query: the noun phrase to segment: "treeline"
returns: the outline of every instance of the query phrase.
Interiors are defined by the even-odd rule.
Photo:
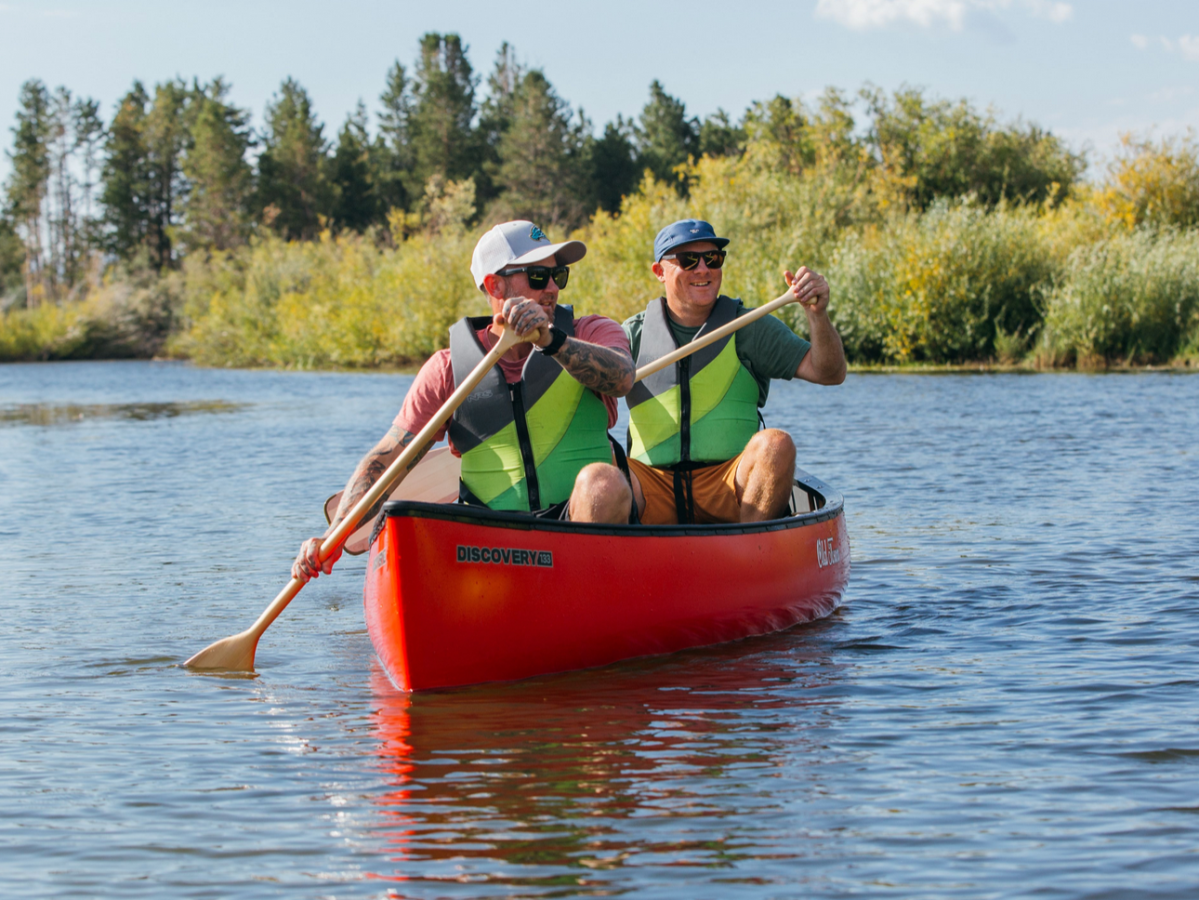
[[[779,146],[779,166],[799,173],[830,152],[886,172],[901,201],[924,207],[937,196],[974,193],[984,200],[1043,200],[1054,190],[1064,197],[1082,170],[1082,160],[1034,126],[1001,126],[964,104],[930,103],[918,92],[865,91],[858,99],[830,91],[813,112],[783,97],[752,105],[737,122],[721,110],[700,122],[656,80],[636,121],[619,117],[596,133],[590,121],[558,96],[543,71],[522,66],[511,46],[503,44],[483,90],[457,34],[423,36],[411,69],[397,61],[388,74],[373,123],[363,103],[329,136],[304,88],[289,77],[268,105],[261,127],[252,128],[250,112],[230,104],[228,83],[173,80],[148,89],[136,81],[106,124],[96,103],[32,80],[21,88],[4,209],[4,289],[8,307],[62,299],[85,277],[91,257],[161,270],[176,267],[188,254],[230,250],[268,232],[289,240],[311,240],[323,231],[387,234],[421,228],[445,206],[465,206],[471,222],[523,216],[566,231],[579,227],[598,209],[614,212],[646,170],[686,191],[675,170],[692,158],[742,155],[753,142]],[[865,105],[871,126],[861,134],[855,132],[851,100]]]
[[[639,116],[596,127],[504,44],[484,85],[456,35],[426,34],[411,67],[392,66],[372,118],[361,103],[331,138],[299,83],[285,80],[258,128],[247,111],[232,105],[224,81],[134,85],[106,124],[95,102],[31,81],[22,87],[0,229],[0,360],[170,353],[212,364],[370,367],[416,361],[444,344],[447,324],[481,304],[467,273],[474,235],[494,221],[530,217],[560,235],[575,232],[591,246],[565,298],[582,310],[621,317],[641,308],[657,286],[647,272],[653,233],[671,218],[700,215],[734,238],[725,287],[754,303],[780,293],[778,270],[801,261],[825,268],[835,287],[834,314],[854,362],[1037,360],[1044,364],[1163,361],[1199,354],[1197,250],[1199,159],[1194,139],[1127,140],[1100,183],[1083,181],[1086,160],[1040,127],[906,88],[890,94],[869,86],[853,95],[830,88],[813,104],[778,96],[752,104],[737,119],[720,110],[701,121],[655,80]]]

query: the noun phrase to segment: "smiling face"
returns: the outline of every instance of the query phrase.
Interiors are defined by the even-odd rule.
[[[703,324],[720,293],[722,270],[709,268],[701,257],[697,266],[690,270],[681,269],[676,260],[664,259],[652,265],[654,274],[664,286],[667,302],[673,317],[682,325]],[[715,243],[708,241],[696,241],[680,245],[672,249],[669,253],[677,253],[687,251],[700,252],[719,249]]]

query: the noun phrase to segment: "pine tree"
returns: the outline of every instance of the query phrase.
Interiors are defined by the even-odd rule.
[[[500,164],[500,144],[512,121],[518,90],[526,74],[526,68],[517,60],[514,48],[505,41],[498,51],[495,66],[488,80],[488,90],[486,98],[481,106],[476,136],[481,155],[479,171],[476,177],[478,198],[485,203],[494,198],[501,189],[495,180]]]
[[[636,189],[640,173],[634,141],[633,124],[618,115],[617,120],[606,124],[602,138],[588,140],[587,153],[590,163],[588,175],[590,186],[588,193],[593,205],[610,212],[618,211],[624,196]]]
[[[409,179],[413,164],[409,122],[412,111],[413,100],[406,72],[398,59],[389,71],[385,88],[379,99],[384,109],[379,114],[379,134],[371,150],[372,174],[380,213],[384,214],[392,208],[407,209],[410,204],[410,197],[405,187],[405,181]]]
[[[23,288],[23,272],[25,255],[24,246],[11,221],[6,215],[0,218],[0,312],[2,312],[19,297]]]
[[[699,130],[698,144],[701,155],[710,156],[738,156],[743,152],[746,141],[746,133],[743,127],[733,124],[728,114],[723,109],[719,109],[704,120]]]
[[[249,233],[249,213],[253,184],[251,166],[245,157],[253,141],[248,125],[249,113],[226,102],[229,87],[218,77],[208,86],[195,85],[192,94],[188,145],[181,160],[181,171],[187,183],[180,234],[187,250],[227,250],[245,242]]]
[[[532,219],[538,223],[569,227],[579,224],[586,211],[584,192],[586,184],[580,161],[584,134],[590,130],[584,119],[572,126],[570,105],[558,97],[540,69],[526,72],[511,98],[510,119],[498,145],[499,166],[494,181],[503,191],[497,207],[510,216]]]
[[[50,167],[50,181],[48,194],[47,215],[49,258],[46,271],[49,293],[55,297],[61,297],[65,291],[74,285],[79,275],[82,248],[78,246],[77,233],[78,229],[76,203],[77,186],[71,164],[75,144],[73,103],[70,91],[64,87],[60,87],[53,93],[50,112],[50,130],[48,143]]]
[[[680,184],[680,189],[686,186],[677,180],[674,168],[688,161],[689,156],[699,156],[699,127],[696,119],[687,117],[684,103],[668,94],[658,80],[654,80],[650,86],[650,99],[642,111],[636,132],[640,165],[651,170],[659,180]]]
[[[411,196],[423,196],[425,183],[435,174],[448,182],[475,176],[481,160],[472,126],[476,111],[475,100],[476,80],[459,36],[455,34],[442,35],[430,32],[421,37],[419,58],[414,81],[414,103],[408,122],[414,163],[407,188]]]
[[[181,165],[183,153],[189,139],[187,106],[192,95],[180,79],[156,85],[154,100],[147,114],[144,125],[144,139],[147,152],[148,200],[149,225],[147,239],[151,263],[158,269],[170,266],[174,261],[172,233],[180,218],[183,197],[186,191]]]
[[[12,168],[6,187],[6,212],[24,246],[24,281],[27,306],[37,305],[45,295],[47,288],[45,283],[44,206],[47,195],[51,170],[49,148],[52,126],[52,103],[50,94],[41,81],[31,80],[23,84],[20,91],[16,125],[12,129],[14,140],[13,148],[8,154]]]
[[[379,216],[379,205],[372,177],[370,137],[367,131],[367,112],[360,100],[355,112],[349,115],[338,136],[338,143],[332,159],[332,179],[335,197],[332,212],[333,222],[336,228],[353,230],[361,233],[377,221]]]
[[[323,135],[323,125],[317,121],[308,94],[294,79],[288,78],[267,108],[263,153],[259,158],[259,183],[258,206],[265,222],[289,239],[312,239],[320,232],[322,218],[329,215],[331,194],[328,178],[327,143]]]
[[[148,95],[140,81],[135,81],[132,88],[121,101],[108,130],[102,174],[101,201],[106,232],[105,244],[109,250],[122,259],[129,260],[145,242],[149,229],[148,197],[149,193],[148,153],[144,135]]]
[[[82,174],[80,185],[81,199],[79,214],[79,243],[89,251],[97,247],[99,236],[94,205],[97,176],[101,165],[100,152],[106,133],[100,114],[100,106],[96,100],[88,98],[77,100],[72,112],[75,141],[73,150],[78,159]]]

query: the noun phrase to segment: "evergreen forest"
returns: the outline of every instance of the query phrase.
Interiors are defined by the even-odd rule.
[[[831,313],[854,365],[992,364],[1034,367],[1199,364],[1199,145],[1193,136],[1124,136],[1118,152],[1100,167],[1040,126],[916,89],[827,89],[814,102],[780,95],[755,102],[738,115],[720,110],[701,119],[654,80],[638,116],[596,125],[555,91],[545,72],[523,64],[506,43],[483,78],[457,34],[423,35],[409,63],[394,62],[371,109],[362,103],[335,129],[322,122],[305,87],[287,77],[258,121],[233,103],[225,79],[134,83],[109,115],[92,99],[31,79],[21,86],[0,210],[0,361],[169,356],[214,366],[371,367],[415,364],[445,344],[452,321],[487,309],[469,274],[470,253],[481,231],[506,218],[532,218],[556,240],[572,234],[590,247],[560,299],[582,312],[623,318],[643,308],[659,287],[649,271],[653,236],[662,225],[688,215],[707,219],[731,238],[724,290],[756,306],[782,293],[781,269],[807,265],[828,275],[833,291]],[[786,321],[801,331],[806,322],[792,310]]]

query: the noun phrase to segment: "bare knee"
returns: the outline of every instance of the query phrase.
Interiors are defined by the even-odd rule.
[[[614,466],[602,463],[593,463],[583,468],[578,474],[570,501],[570,517],[572,521],[613,524],[626,523],[629,518],[632,500],[632,490],[628,481],[620,470]]]
[[[796,448],[793,440],[787,432],[777,429],[766,429],[756,433],[746,446],[745,457],[755,464],[763,463],[771,470],[783,471],[789,479],[793,471],[796,457]]]
[[[758,521],[778,517],[785,508],[794,476],[796,449],[790,434],[777,429],[767,429],[757,433],[748,443],[737,472],[735,480],[737,499],[741,507],[741,521]]]

